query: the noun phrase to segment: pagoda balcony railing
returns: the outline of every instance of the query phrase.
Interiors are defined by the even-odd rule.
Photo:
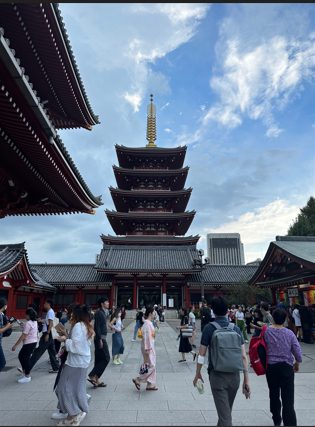
[[[173,209],[169,209],[161,208],[151,207],[153,208],[147,207],[149,208],[139,208],[129,209],[128,211],[129,213],[136,212],[142,212],[146,213],[146,212],[150,214],[150,213],[161,212],[170,213],[174,213]]]

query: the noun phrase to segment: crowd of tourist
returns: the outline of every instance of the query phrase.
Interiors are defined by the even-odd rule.
[[[228,306],[223,297],[214,297],[210,305],[204,300],[200,308],[180,309],[179,344],[180,362],[187,362],[186,356],[191,354],[193,362],[197,357],[196,372],[193,384],[203,382],[202,369],[208,351],[208,372],[210,384],[218,416],[218,425],[225,426],[232,425],[232,409],[235,397],[240,385],[240,372],[243,372],[242,391],[247,399],[251,393],[248,371],[248,363],[245,345],[251,337],[259,337],[263,329],[267,364],[265,373],[270,396],[270,411],[275,425],[297,425],[294,403],[294,373],[298,371],[303,358],[299,341],[314,342],[315,306],[307,307],[298,306],[286,307],[281,303],[274,307],[265,302],[251,306],[237,305]],[[107,387],[101,378],[111,359],[107,339],[108,327],[112,332],[112,360],[115,365],[122,365],[121,357],[124,353],[123,322],[126,313],[124,307],[109,309],[109,300],[101,297],[98,301],[98,308],[94,313],[85,305],[72,304],[65,310],[55,315],[52,301],[48,299],[44,303],[45,317],[40,318],[33,307],[27,307],[25,314],[25,323],[21,322],[21,335],[13,346],[12,352],[22,345],[18,357],[21,365],[19,383],[27,383],[31,381],[31,372],[33,367],[47,350],[51,366],[50,373],[57,373],[54,388],[58,400],[57,411],[52,414],[52,418],[59,421],[58,425],[79,425],[88,412],[90,395],[86,393],[86,379],[95,387]],[[131,379],[138,391],[145,382],[147,391],[158,391],[157,382],[155,341],[160,322],[165,320],[163,307],[155,305],[137,310],[132,341],[140,337],[143,361],[137,376]],[[11,334],[14,319],[6,316],[7,303],[5,299],[0,299],[0,372],[6,363],[2,347],[2,338]],[[201,335],[199,351],[196,350],[196,320],[198,316],[201,322]],[[91,360],[91,345],[94,340],[94,365],[91,371],[87,373]],[[39,329],[42,334],[38,340]]]

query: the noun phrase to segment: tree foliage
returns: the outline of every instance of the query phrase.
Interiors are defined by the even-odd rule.
[[[288,236],[315,236],[315,198],[311,196],[305,207],[301,208],[299,213],[294,223],[290,227],[288,231]]]
[[[272,298],[271,291],[268,289],[262,289],[255,286],[250,285],[246,282],[243,282],[233,289],[227,297],[228,303],[231,304],[238,304],[236,305],[242,304],[251,306],[262,301],[271,302]]]

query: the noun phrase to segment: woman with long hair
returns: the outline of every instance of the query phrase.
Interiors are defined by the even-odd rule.
[[[30,358],[32,353],[36,346],[38,339],[38,331],[37,314],[33,308],[28,308],[25,313],[26,318],[26,322],[23,326],[23,331],[17,342],[13,345],[12,350],[14,352],[21,342],[23,342],[23,345],[18,355],[19,360],[23,371],[23,376],[17,381],[20,383],[27,383],[31,381],[30,370]]]
[[[67,418],[59,422],[57,426],[64,426],[69,425],[74,426],[78,426],[85,417],[88,410],[88,402],[86,392],[86,380],[88,367],[91,359],[91,343],[94,336],[94,330],[91,324],[89,312],[87,306],[75,306],[70,319],[71,329],[69,338],[62,336],[58,337],[58,341],[65,342],[65,346],[68,353],[66,361],[60,375],[60,379],[56,388],[56,392],[58,399],[58,409],[64,414],[68,414]]]
[[[182,332],[182,329],[186,329],[189,325],[189,321],[188,312],[186,308],[181,308],[180,312],[181,318],[181,322],[180,327],[179,326],[180,331],[179,352],[182,354],[182,359],[177,362],[184,362],[186,361],[185,354],[187,353],[191,353],[193,354],[195,361],[196,355],[196,353],[192,353],[192,348],[192,346],[189,340],[189,337],[184,336]]]
[[[121,316],[121,309],[117,308],[111,316],[110,319],[110,327],[113,331],[112,338],[112,351],[113,363],[117,365],[123,364],[123,363],[120,358],[120,355],[123,354],[124,350],[124,344],[123,340],[122,333],[123,326]]]
[[[155,341],[155,329],[152,322],[154,315],[154,309],[152,306],[147,308],[144,316],[145,320],[142,329],[142,334],[143,336],[141,346],[141,350],[143,357],[143,364],[141,367],[139,375],[135,378],[132,379],[133,383],[134,383],[137,390],[140,390],[141,383],[147,383],[146,390],[149,391],[155,391],[159,389],[156,385],[156,364]]]

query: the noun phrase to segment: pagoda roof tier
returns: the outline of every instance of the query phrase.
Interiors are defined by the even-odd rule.
[[[184,235],[188,230],[195,215],[195,211],[180,213],[151,212],[153,213],[136,212],[122,213],[114,211],[106,210],[106,214],[113,229],[117,235],[141,234],[154,235]]]
[[[174,170],[160,169],[127,169],[115,166],[113,168],[118,186],[118,187],[125,190],[138,189],[155,189],[153,188],[161,189],[180,190],[184,187],[189,169],[189,167],[182,168]]]
[[[102,204],[100,198],[93,196],[59,137],[51,124],[46,112],[40,103],[31,85],[23,74],[18,62],[10,50],[2,34],[0,32],[0,47],[1,51],[0,70],[0,133],[1,150],[0,163],[0,217],[11,215],[39,214],[80,212],[93,213],[95,208]]]
[[[155,205],[160,206],[159,203],[162,203],[161,209],[168,211],[179,212],[184,212],[187,206],[192,190],[191,188],[177,191],[163,190],[122,190],[117,188],[109,187],[116,209],[121,212],[127,212],[130,210],[146,209],[146,205],[149,203],[153,203],[155,209]]]
[[[148,147],[128,147],[116,144],[115,147],[118,160],[121,167],[127,168],[135,168],[133,167],[141,168],[154,167],[174,169],[182,168],[184,162],[187,146],[175,147],[176,148]]]
[[[0,25],[3,29],[12,49],[22,65],[25,72],[37,91],[38,95],[45,104],[45,108],[49,111],[49,115],[55,128],[84,128],[89,129],[98,122],[98,118],[93,112],[87,97],[75,58],[59,8],[57,3],[49,3],[25,4],[9,3],[0,5]]]
[[[197,243],[200,237],[198,235],[196,236],[179,237],[173,236],[147,235],[143,235],[123,236],[123,237],[107,235],[100,235],[104,245],[135,245],[156,246],[154,245],[162,246],[160,245],[167,246],[165,245],[178,246],[186,245],[196,246]]]
[[[112,273],[124,272],[133,273],[152,272],[156,273],[160,272],[171,273],[193,273],[194,269],[193,267],[194,259],[198,257],[198,252],[196,248],[189,245],[185,246],[144,246],[122,246],[112,246],[104,247],[101,251],[99,259],[96,265],[96,270]]]

